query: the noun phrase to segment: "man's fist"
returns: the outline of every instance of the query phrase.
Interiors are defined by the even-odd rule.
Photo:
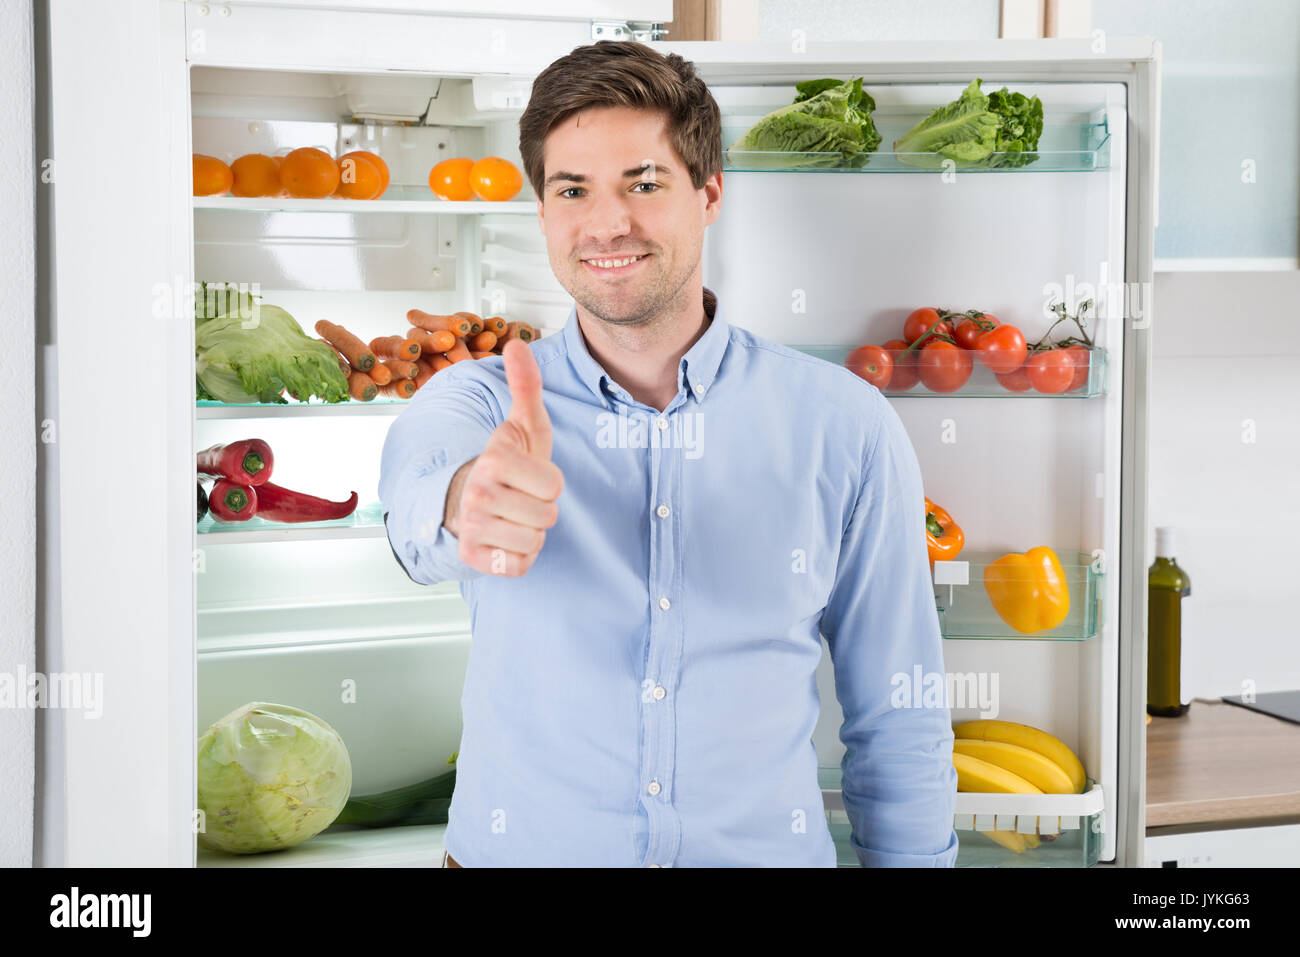
[[[545,529],[552,527],[558,518],[557,500],[563,488],[563,474],[551,460],[552,429],[542,398],[542,376],[528,344],[512,339],[503,349],[505,371],[512,401],[508,416],[490,436],[482,453],[459,468],[449,487],[444,525],[459,539],[458,555],[463,562],[480,572],[510,577],[522,576],[530,569],[545,541]]]

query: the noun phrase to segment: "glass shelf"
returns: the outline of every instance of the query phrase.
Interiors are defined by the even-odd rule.
[[[369,213],[411,213],[443,215],[464,215],[499,214],[536,215],[537,206],[534,200],[488,201],[481,200],[461,201],[447,201],[439,199],[427,187],[391,186],[381,198],[372,200],[355,200],[333,197],[314,199],[277,197],[192,196],[192,208],[196,210],[226,210],[266,212],[329,212],[350,214]]]
[[[1089,350],[1090,357],[1088,378],[1077,391],[1053,393],[1040,392],[1031,387],[1024,391],[1016,391],[1003,385],[991,371],[977,358],[972,355],[972,372],[967,382],[953,392],[935,392],[918,380],[905,391],[887,385],[881,392],[888,397],[912,397],[957,396],[1001,398],[1086,398],[1105,394],[1107,387],[1107,354],[1105,348],[1095,347]],[[793,349],[843,367],[848,356],[856,347],[816,345],[791,345]],[[902,350],[885,350],[896,363]]]
[[[270,521],[256,517],[241,522],[227,523],[216,521],[210,513],[196,524],[196,543],[201,545],[290,541],[331,540],[357,538],[385,537],[386,531],[383,521],[381,503],[360,504],[353,513],[344,519],[299,523],[287,523]]]
[[[957,792],[952,823],[960,844],[955,867],[1091,867],[1097,863],[1103,842],[1104,793],[1100,785],[1089,778],[1081,794],[1009,794]],[[818,768],[828,825],[837,851],[838,867],[860,867],[857,856],[850,843],[851,826],[842,801],[842,770],[837,765]],[[1023,849],[1003,845],[980,833],[994,830],[1034,836],[1022,845],[1014,837],[1008,842]]]
[[[886,148],[867,153],[750,151],[724,150],[723,172],[942,173],[949,169],[959,172],[1079,172],[1109,169],[1111,138],[1103,109],[1099,108],[1071,122],[1045,123],[1036,151],[1029,153],[995,152],[978,163],[948,160],[934,152],[892,152]],[[887,148],[929,113],[924,111],[913,114],[873,115],[875,125],[881,136],[881,146]],[[736,143],[748,130],[750,125],[734,123],[734,117],[724,117],[723,143]]]
[[[956,562],[936,562],[933,576],[936,605],[943,637],[951,639],[988,639],[1084,641],[1096,635],[1103,575],[1090,555],[1057,549],[1069,595],[1069,611],[1064,621],[1054,628],[1030,634],[1018,632],[1002,619],[994,607],[984,586],[985,569],[1007,552],[962,551]]]
[[[196,405],[196,419],[238,419],[289,416],[342,415],[398,415],[409,405],[411,400],[386,397],[379,397],[368,402],[353,400],[334,403],[313,399],[304,403],[290,400],[286,403],[226,403],[209,400],[197,400]]]

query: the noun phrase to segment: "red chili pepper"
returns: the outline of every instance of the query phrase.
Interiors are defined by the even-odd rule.
[[[254,486],[263,484],[270,478],[273,462],[272,450],[265,441],[258,439],[247,439],[238,442],[214,446],[197,454],[197,471],[201,474],[228,479],[236,484]]]
[[[234,522],[245,521],[258,513],[259,507],[257,495],[251,486],[237,484],[223,478],[217,480],[208,496],[208,507],[215,520],[223,522]]]
[[[310,522],[345,518],[355,510],[359,496],[354,490],[347,501],[335,502],[288,489],[266,481],[256,488],[259,517],[279,522]]]

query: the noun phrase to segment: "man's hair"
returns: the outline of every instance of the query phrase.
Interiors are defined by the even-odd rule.
[[[721,121],[718,105],[691,62],[674,53],[666,56],[637,41],[601,41],[580,47],[549,65],[533,82],[530,99],[520,121],[520,151],[526,175],[538,198],[543,198],[545,139],[554,127],[568,117],[585,109],[622,106],[666,112],[669,141],[686,165],[696,190],[722,168]]]

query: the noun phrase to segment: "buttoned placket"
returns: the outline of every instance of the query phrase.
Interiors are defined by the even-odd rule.
[[[683,453],[680,415],[691,399],[684,384],[663,413],[635,400],[620,387],[612,383],[609,390],[622,402],[651,416],[648,427],[659,433],[657,441],[647,435],[647,460],[651,517],[648,594],[650,601],[650,625],[642,683],[650,682],[650,695],[641,701],[642,733],[641,764],[639,772],[648,827],[645,867],[670,867],[680,845],[680,822],[673,804],[672,783],[676,757],[676,704],[667,689],[677,687],[684,640],[684,602],[680,600],[681,572],[679,526],[673,519],[680,514]],[[696,387],[697,402],[703,389]]]

